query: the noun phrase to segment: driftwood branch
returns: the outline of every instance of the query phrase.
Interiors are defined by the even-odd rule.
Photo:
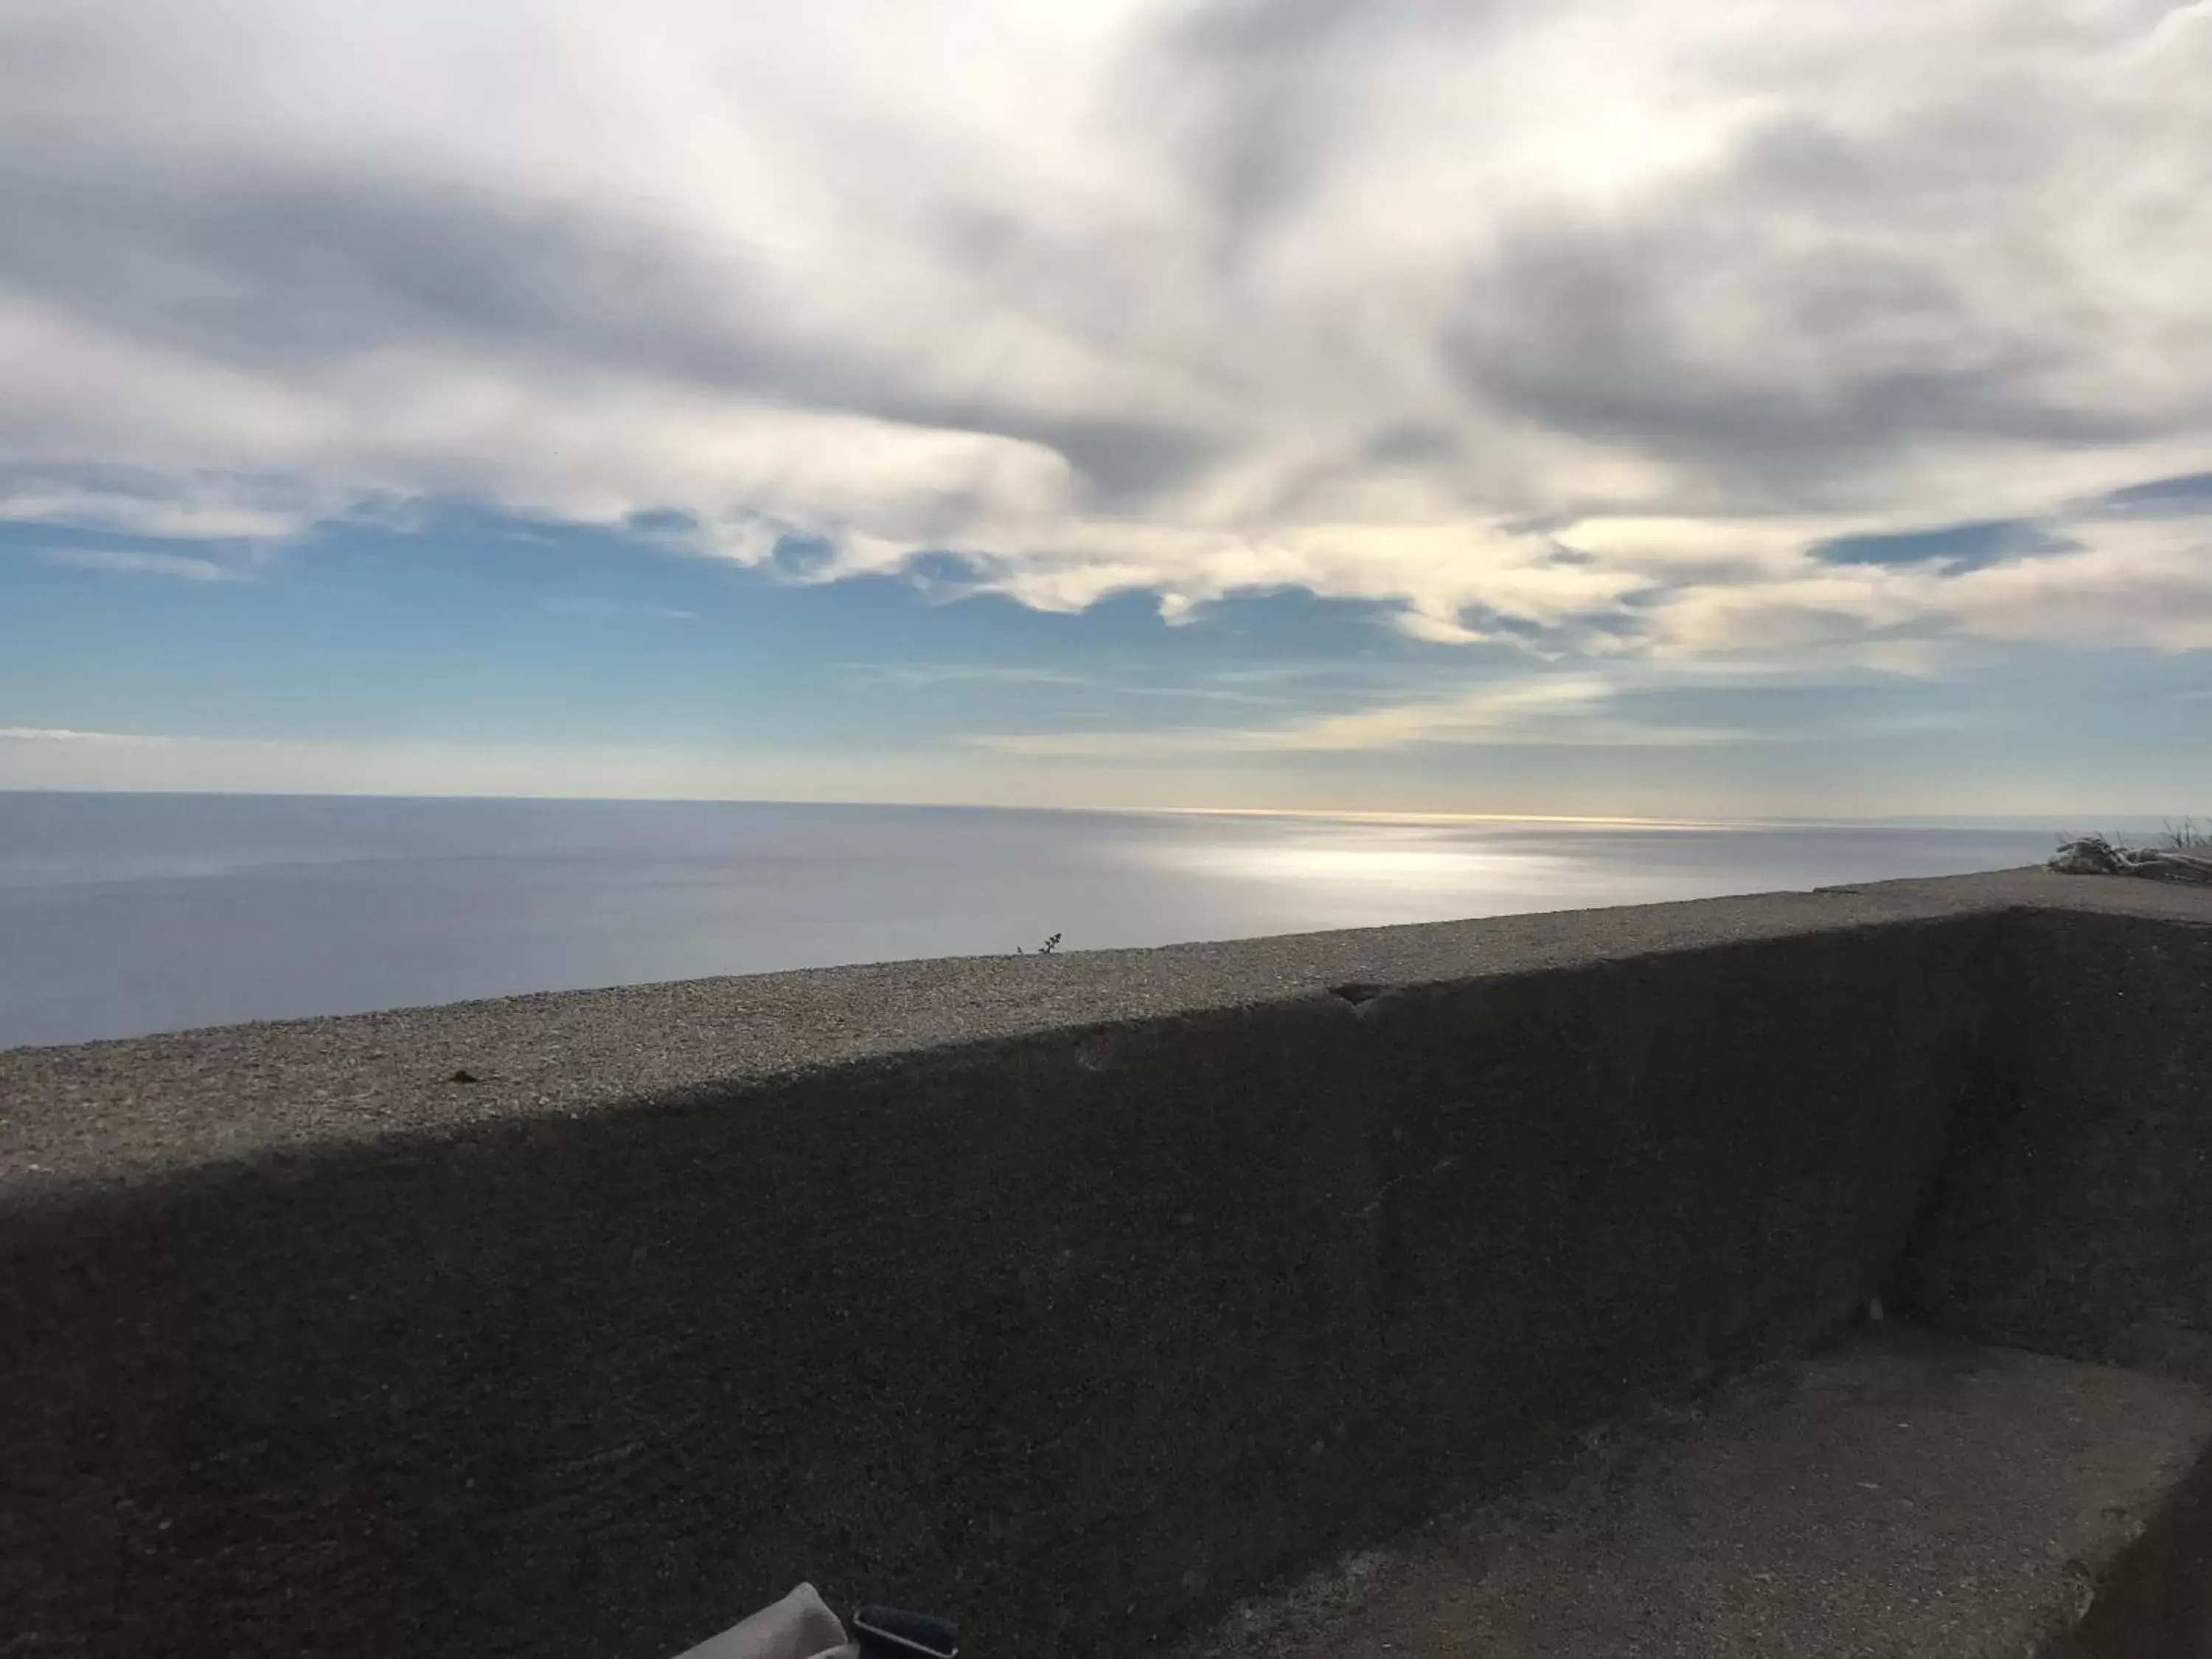
[[[2179,849],[2133,848],[2118,845],[2101,836],[2087,836],[2063,843],[2050,861],[2049,867],[2061,873],[2134,876],[2146,878],[2212,884],[2212,855]]]

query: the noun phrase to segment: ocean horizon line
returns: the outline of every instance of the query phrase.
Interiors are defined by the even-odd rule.
[[[1834,814],[1589,813],[1534,811],[1500,811],[1324,806],[1247,806],[1171,804],[1100,805],[1044,802],[781,796],[356,791],[353,790],[167,789],[120,787],[94,789],[5,786],[0,796],[299,801],[597,805],[736,806],[1278,819],[1404,824],[1546,824],[1591,829],[1735,830],[1765,829],[1989,828],[2050,829],[2055,836],[2087,826],[2160,827],[2188,820],[2185,812],[2066,811],[1997,813],[1899,813],[1863,816]]]

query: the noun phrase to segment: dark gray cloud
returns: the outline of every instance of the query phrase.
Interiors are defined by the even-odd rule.
[[[1498,7],[1476,0],[1204,0],[1178,13],[1139,62],[1133,101],[1151,119],[1167,118],[1178,141],[1173,151],[1197,204],[1212,253],[1234,270],[1272,226],[1305,203],[1329,164],[1346,158],[1346,140],[1362,117],[1376,70],[1389,51],[1413,41],[1445,49],[1462,43]]]
[[[2039,307],[2009,313],[1975,289],[1988,276],[1944,237],[1919,243],[1867,235],[1868,161],[1792,173],[1772,167],[1767,145],[1754,140],[1742,161],[1691,179],[1633,213],[1534,215],[1510,225],[1467,281],[1461,313],[1445,322],[1443,347],[1471,398],[1579,435],[1625,444],[1681,468],[1690,496],[1730,508],[1863,509],[1899,455],[1966,440],[2094,447],[2155,436],[2171,418],[2166,411],[2081,398],[2073,368],[2085,343],[2032,327]]]
[[[58,161],[20,153],[0,165],[0,280],[9,293],[60,308],[125,337],[277,374],[307,372],[390,348],[472,347],[766,389],[799,372],[772,337],[760,276],[743,247],[703,247],[699,239],[595,204],[538,200],[469,185],[260,164],[230,169],[152,166],[143,154],[88,149]]]
[[[1042,445],[1064,458],[1080,477],[1082,505],[1103,510],[1127,510],[1154,501],[1193,481],[1218,459],[1226,445],[1221,437],[1197,427],[1133,417],[1067,415],[908,395],[895,395],[875,399],[868,411],[927,426],[1010,438]]]
[[[845,338],[829,349],[787,333],[775,277],[753,247],[703,239],[637,213],[418,181],[260,168],[161,178],[135,155],[91,153],[47,167],[27,156],[0,163],[0,283],[12,294],[68,311],[119,336],[253,372],[312,378],[391,349],[490,352],[527,365],[656,378],[825,410],[1038,443],[1065,457],[1100,507],[1135,506],[1189,481],[1218,453],[1212,436],[1189,425],[1132,414],[1062,414],[1018,403],[949,397],[919,384],[872,341]]]
[[[1339,112],[1331,103],[1332,64],[1340,70],[1361,27],[1376,28],[1388,8],[1355,0],[1224,0],[1199,9],[1169,38],[1170,73],[1180,72],[1191,107],[1182,153],[1223,252],[1233,255],[1261,228],[1297,200],[1333,137]]]

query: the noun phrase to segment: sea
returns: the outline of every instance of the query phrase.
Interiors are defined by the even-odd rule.
[[[480,997],[817,966],[1055,948],[1070,951],[1698,897],[2017,866],[2048,857],[2057,828],[2021,823],[1673,823],[745,803],[0,793],[0,1046],[69,1043],[216,1024],[417,1006]]]

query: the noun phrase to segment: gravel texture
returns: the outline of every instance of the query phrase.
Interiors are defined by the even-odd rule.
[[[1626,959],[1727,943],[2017,908],[2060,908],[2212,922],[2212,891],[2029,870],[1839,889],[1110,951],[920,961],[552,994],[322,1019],[255,1024],[94,1044],[0,1050],[0,1194],[81,1182],[130,1182],[205,1164],[520,1118],[571,1115],[689,1095],[898,1052],[1319,996],[1335,988],[1464,981],[1539,969]]]

